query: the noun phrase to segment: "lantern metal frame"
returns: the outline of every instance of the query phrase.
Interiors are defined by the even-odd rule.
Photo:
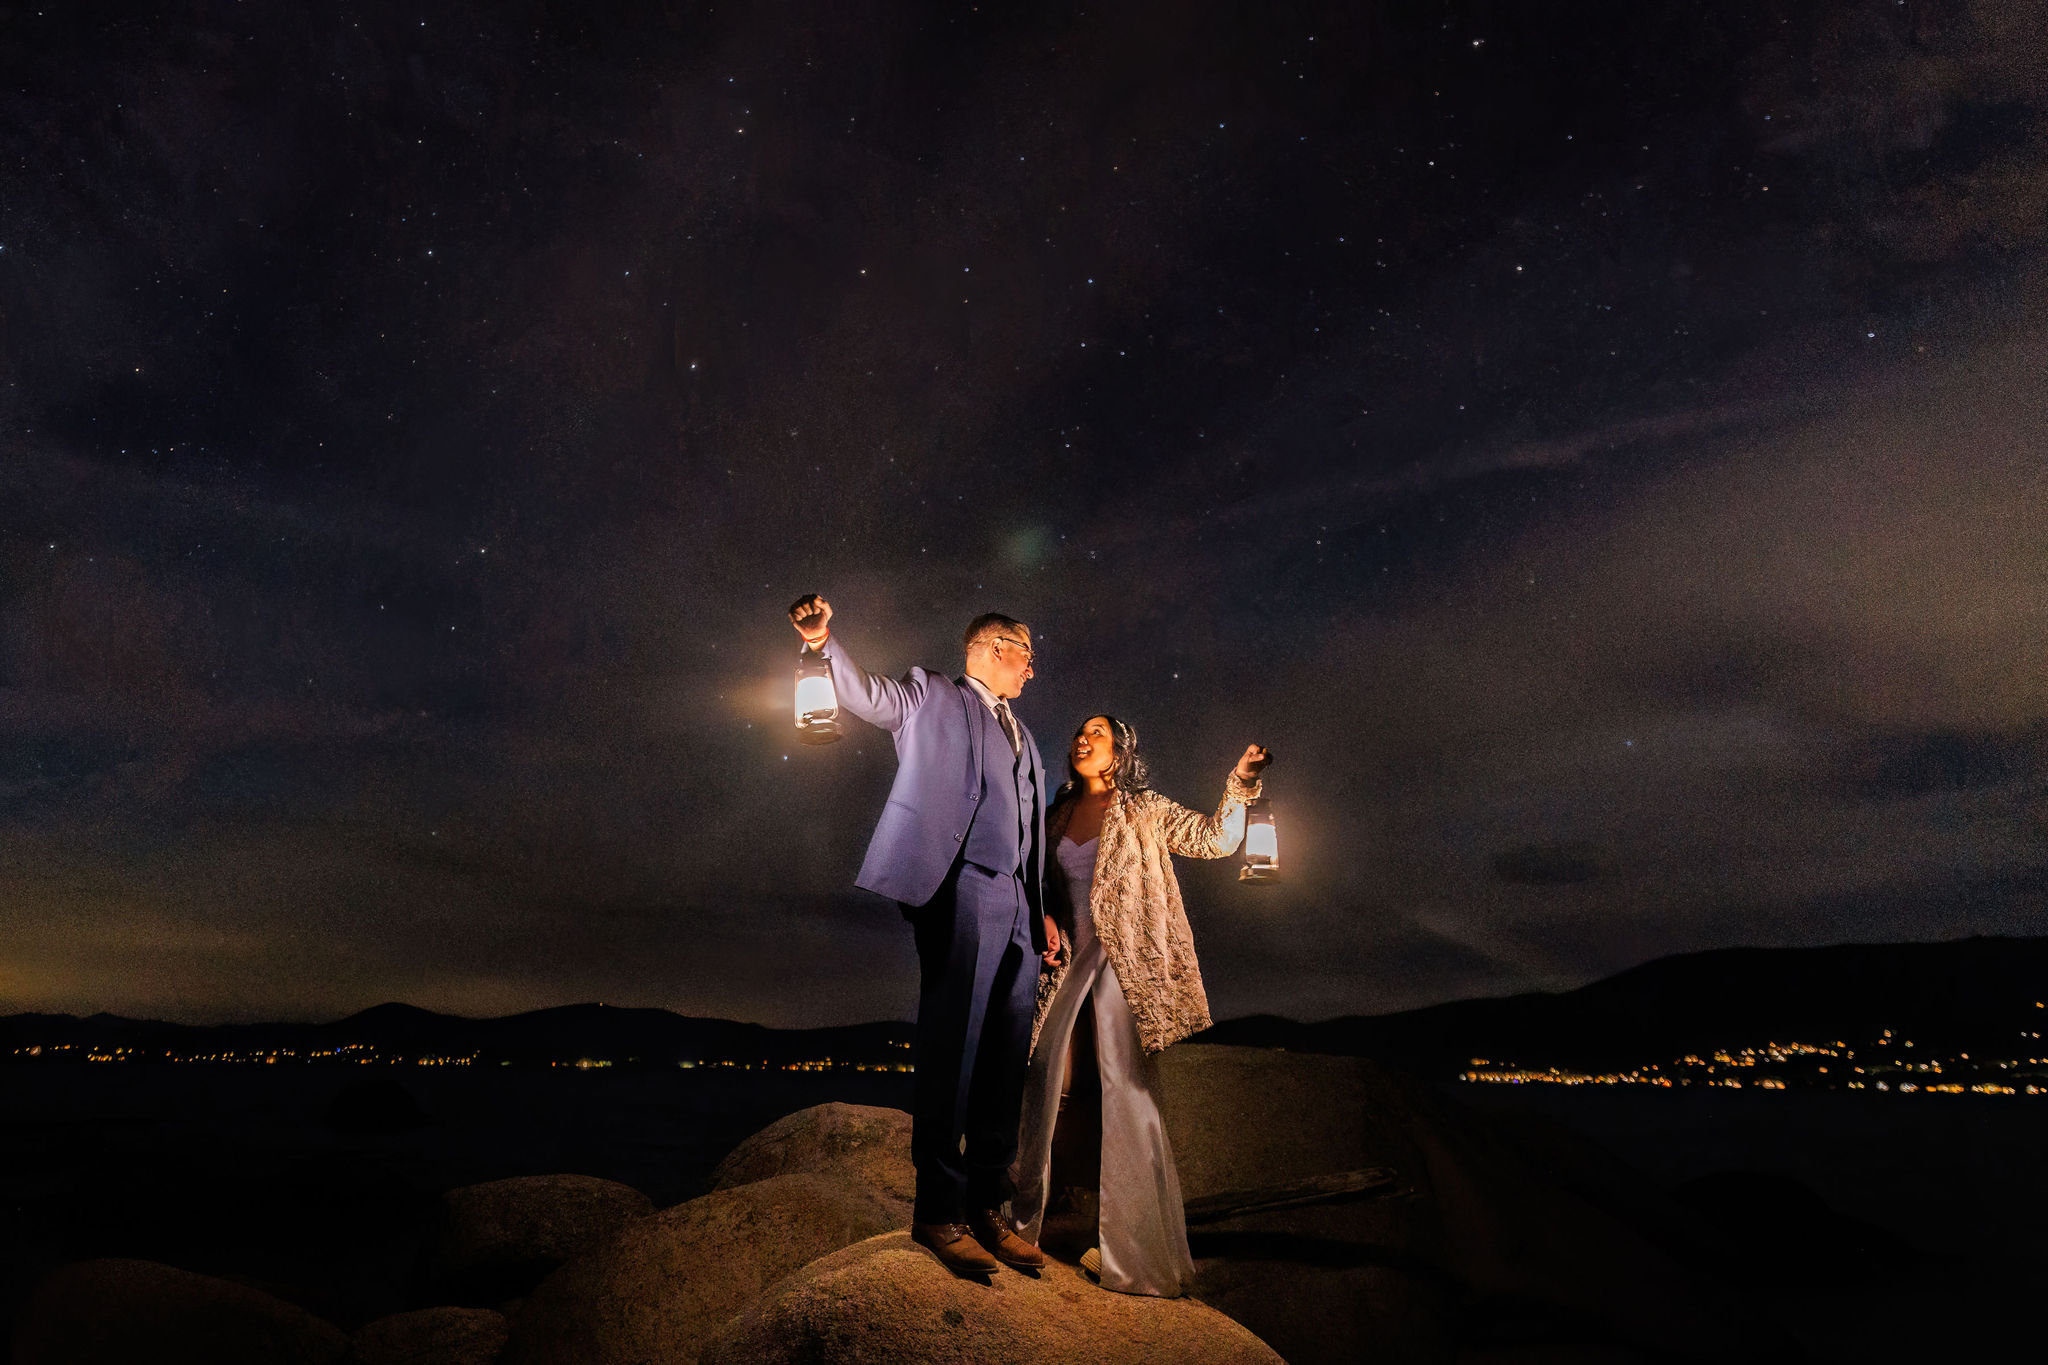
[[[829,665],[820,651],[806,644],[800,651],[796,672],[795,724],[800,742],[809,745],[822,745],[836,742],[842,735],[835,687],[832,682]],[[813,708],[805,709],[803,703],[806,680],[822,679],[833,703],[829,709]]]
[[[1237,877],[1242,882],[1257,885],[1269,885],[1281,881],[1280,860],[1278,855],[1277,828],[1271,803],[1261,798],[1247,802],[1243,860]],[[1272,851],[1270,855],[1253,853],[1251,847],[1253,830],[1261,827],[1272,831]]]

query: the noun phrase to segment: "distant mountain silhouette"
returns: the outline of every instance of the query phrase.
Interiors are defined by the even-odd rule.
[[[1689,1052],[1793,1042],[1871,1044],[1887,1030],[1939,1055],[1980,1049],[2001,1056],[2040,1056],[2046,1043],[2023,1035],[2048,1031],[2048,970],[2048,939],[1979,937],[1946,942],[1716,950],[1659,959],[1572,991],[1471,1000],[1381,1016],[1353,1016],[1306,1024],[1264,1014],[1219,1023],[1194,1040],[1372,1057],[1432,1075],[1453,1074],[1474,1058],[1596,1070],[1638,1065]]]
[[[562,1006],[492,1019],[473,1019],[437,1013],[401,1003],[386,1003],[328,1023],[266,1023],[201,1026],[131,1019],[103,1013],[85,1017],[27,1013],[0,1018],[0,1059],[37,1045],[50,1057],[58,1049],[131,1049],[145,1056],[289,1053],[301,1058],[348,1048],[380,1058],[475,1057],[475,1063],[572,1063],[588,1059],[622,1065],[732,1062],[775,1065],[830,1060],[870,1065],[897,1065],[909,1061],[910,1024],[885,1022],[811,1030],[784,1030],[726,1020],[689,1017],[658,1009],[628,1009],[596,1004]]]
[[[1887,1030],[1916,1044],[1918,1055],[2047,1056],[2048,1013],[2048,938],[1971,938],[1950,942],[1719,950],[1662,958],[1575,990],[1463,1001],[1399,1013],[1302,1023],[1270,1014],[1220,1022],[1193,1040],[1367,1056],[1434,1076],[1455,1074],[1472,1059],[1599,1070],[1641,1065],[1683,1054],[1793,1042],[1870,1046]],[[389,1002],[334,1022],[197,1026],[117,1017],[23,1014],[0,1018],[0,1060],[30,1046],[134,1050],[147,1056],[327,1052],[351,1047],[381,1058],[474,1057],[477,1063],[572,1064],[585,1058],[621,1065],[842,1063],[894,1066],[908,1062],[911,1025],[897,1021],[801,1031],[598,1004],[562,1006],[492,1019],[468,1019]]]

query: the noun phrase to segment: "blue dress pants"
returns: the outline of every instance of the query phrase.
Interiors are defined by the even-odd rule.
[[[1011,1197],[1023,1092],[1041,960],[1032,943],[1030,909],[1016,873],[997,873],[965,861],[957,864],[930,903],[905,910],[913,925],[920,966],[920,1000],[915,1034],[912,1157],[916,1172],[915,1222],[962,1223],[970,1210],[995,1209]]]

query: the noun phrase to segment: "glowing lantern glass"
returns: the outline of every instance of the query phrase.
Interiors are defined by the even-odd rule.
[[[1243,860],[1239,875],[1241,881],[1264,883],[1277,882],[1280,878],[1276,827],[1271,806],[1265,800],[1254,800],[1247,805]]]
[[[795,722],[801,742],[815,745],[833,742],[840,738],[837,701],[828,663],[819,651],[805,646],[800,655],[796,671],[795,692]]]

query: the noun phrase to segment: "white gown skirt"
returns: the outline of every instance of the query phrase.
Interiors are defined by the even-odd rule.
[[[1081,1009],[1092,1000],[1102,1100],[1098,1243],[1103,1287],[1128,1293],[1176,1298],[1192,1288],[1195,1272],[1187,1241],[1180,1186],[1157,1102],[1157,1062],[1144,1051],[1120,986],[1088,919],[1085,883],[1079,887],[1072,962],[1050,1006],[1029,1067],[1023,1105],[1012,1220],[1019,1234],[1035,1244],[1039,1238],[1048,1194],[1053,1136],[1065,1074],[1069,1041]]]

